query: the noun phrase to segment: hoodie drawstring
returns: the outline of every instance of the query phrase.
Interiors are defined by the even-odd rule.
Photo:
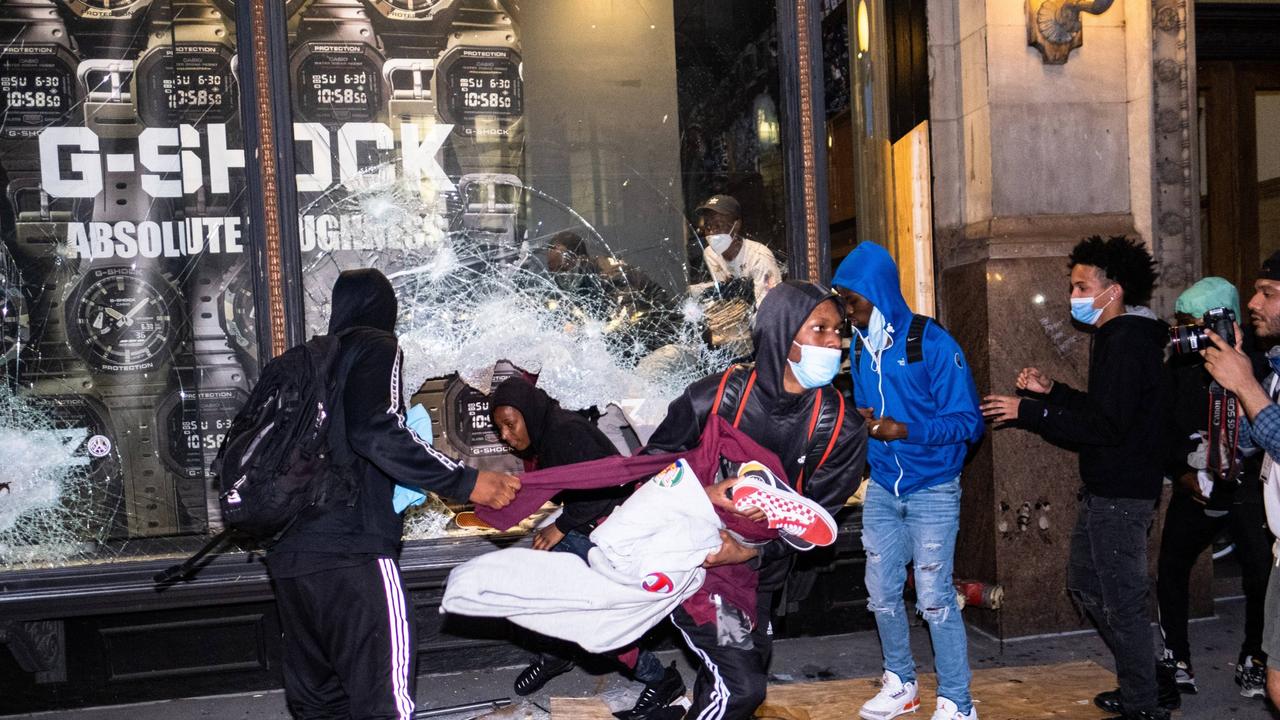
[[[877,388],[881,403],[879,416],[883,417],[887,408],[887,403],[883,389],[882,357],[885,352],[894,345],[893,327],[889,325],[885,336],[888,340],[887,344],[878,350],[871,347],[867,337],[856,327],[852,328],[868,351],[868,355],[872,370],[877,374]],[[905,473],[903,467],[887,441],[881,441],[893,456],[898,469],[898,476],[894,484],[894,491],[895,497],[900,497],[899,487]]]

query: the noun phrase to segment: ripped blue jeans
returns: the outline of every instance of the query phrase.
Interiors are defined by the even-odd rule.
[[[898,675],[904,683],[917,680],[909,639],[909,623],[903,595],[908,563],[913,563],[918,612],[923,616],[929,629],[938,681],[938,695],[953,701],[964,714],[972,708],[966,630],[957,604],[953,578],[955,544],[959,521],[961,491],[959,478],[899,498],[872,480],[868,485],[862,514],[862,541],[867,556],[865,580],[869,596],[869,608],[874,614],[881,641],[885,669]]]

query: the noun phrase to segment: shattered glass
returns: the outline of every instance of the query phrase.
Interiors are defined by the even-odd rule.
[[[639,0],[586,6],[565,1],[455,0],[403,4],[395,0],[301,0],[287,4],[301,251],[307,335],[325,332],[331,284],[343,268],[379,267],[392,279],[400,299],[406,390],[431,404],[440,443],[473,466],[516,467],[491,430],[485,392],[519,367],[570,410],[620,406],[637,427],[653,427],[686,384],[749,354],[752,298],[735,287],[706,286],[702,244],[690,224],[696,206],[713,193],[728,192],[742,200],[747,233],[782,257],[783,175],[778,133],[773,2],[722,10],[703,3]],[[7,0],[0,4],[0,145],[0,325],[0,567],[186,554],[222,525],[208,467],[259,370],[255,301],[267,282],[250,268],[232,0]],[[420,538],[481,532],[458,527],[460,508],[435,499],[407,514],[406,537]]]

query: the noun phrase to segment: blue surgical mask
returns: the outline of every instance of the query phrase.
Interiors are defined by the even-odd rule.
[[[1072,318],[1081,323],[1088,325],[1093,325],[1105,309],[1108,306],[1114,301],[1114,297],[1100,308],[1093,307],[1097,296],[1086,298],[1073,298],[1070,300],[1071,312]]]
[[[793,341],[801,350],[801,358],[798,362],[788,360],[795,377],[804,388],[809,389],[821,387],[831,383],[839,371],[842,354],[840,348],[832,348],[810,345],[803,345]]]

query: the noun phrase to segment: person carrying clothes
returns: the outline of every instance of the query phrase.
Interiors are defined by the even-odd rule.
[[[502,440],[521,458],[533,462],[537,469],[558,467],[618,455],[618,450],[596,426],[582,415],[562,409],[555,400],[523,378],[518,376],[507,379],[495,389],[490,401],[493,424]],[[555,521],[538,531],[533,542],[534,549],[574,553],[586,561],[591,542],[588,537],[598,521],[629,495],[629,485],[588,491],[568,491],[561,493],[562,511]],[[631,669],[633,677],[646,685],[635,706],[625,713],[628,720],[642,720],[653,710],[667,706],[685,692],[685,687],[675,667],[665,668],[651,651],[640,650]],[[539,641],[544,646],[533,662],[520,673],[515,682],[515,692],[522,696],[537,692],[551,679],[572,669],[571,649]]]
[[[1105,240],[1097,235],[1077,243],[1069,257],[1072,319],[1092,333],[1087,391],[1076,390],[1034,368],[1023,368],[1015,385],[1026,397],[991,395],[984,399],[983,414],[997,422],[1015,423],[1051,441],[1078,447],[1082,485],[1077,521],[1072,533],[1067,575],[1068,591],[1094,622],[1114,655],[1119,689],[1097,694],[1094,703],[1120,720],[1164,720],[1181,703],[1172,677],[1158,681],[1149,609],[1147,537],[1163,483],[1169,384],[1163,365],[1169,330],[1148,307],[1157,276],[1154,260],[1143,245],[1120,235]]]
[[[1244,635],[1234,676],[1244,697],[1264,697],[1267,657],[1262,648],[1266,587],[1270,568],[1272,539],[1267,529],[1260,478],[1261,454],[1244,459],[1238,479],[1215,477],[1207,462],[1211,378],[1199,353],[1173,354],[1167,362],[1173,382],[1169,420],[1170,452],[1166,472],[1173,481],[1173,493],[1167,509],[1159,553],[1157,589],[1160,625],[1164,640],[1164,673],[1173,676],[1180,692],[1197,693],[1188,635],[1189,593],[1190,576],[1197,559],[1225,529],[1229,530],[1242,570],[1241,579],[1246,602]],[[1176,320],[1180,325],[1201,323],[1206,311],[1226,306],[1240,319],[1238,291],[1227,279],[1207,276],[1179,295],[1175,305]]]
[[[871,478],[863,505],[863,544],[867,554],[866,585],[881,640],[884,659],[883,688],[860,708],[860,716],[868,720],[887,720],[918,708],[918,689],[903,596],[908,564],[913,562],[918,609],[929,626],[938,679],[937,708],[932,720],[975,720],[978,716],[971,699],[966,630],[957,602],[952,578],[960,511],[960,475],[968,449],[982,437],[984,429],[974,380],[958,343],[935,321],[912,313],[901,293],[896,265],[884,247],[864,241],[838,267],[832,284],[844,302],[857,336],[851,366],[855,401],[869,421]]]
[[[331,414],[329,444],[335,460],[347,464],[357,484],[350,503],[309,508],[267,553],[266,565],[273,584],[284,638],[284,683],[288,708],[295,718],[392,718],[407,720],[413,716],[416,649],[410,603],[403,589],[398,564],[403,524],[391,501],[395,484],[492,507],[507,506],[521,485],[513,475],[471,470],[420,440],[406,425],[402,395],[402,355],[394,332],[398,304],[390,281],[375,269],[344,271],[334,283],[329,333],[341,336],[335,379],[339,387]]]
[[[642,452],[678,452],[696,448],[708,418],[714,413],[734,423],[743,433],[781,459],[790,485],[835,515],[854,492],[865,462],[866,431],[863,420],[851,406],[845,407],[831,383],[841,362],[840,335],[843,316],[838,298],[812,283],[789,281],[775,286],[760,305],[753,334],[756,355],[754,368],[735,368],[696,381],[669,405],[668,412]],[[765,696],[772,641],[771,618],[776,592],[782,587],[793,564],[795,547],[779,539],[754,548],[741,544],[732,535],[722,531],[723,545],[706,562],[707,567],[741,564],[757,572],[755,623],[727,602],[716,608],[712,618],[696,618],[681,606],[671,618],[701,662],[693,691],[693,703],[686,716],[703,720],[750,718]],[[814,449],[813,418],[817,407],[823,415],[829,406],[843,409],[822,449]],[[731,398],[722,390],[734,378],[748,379]]]

